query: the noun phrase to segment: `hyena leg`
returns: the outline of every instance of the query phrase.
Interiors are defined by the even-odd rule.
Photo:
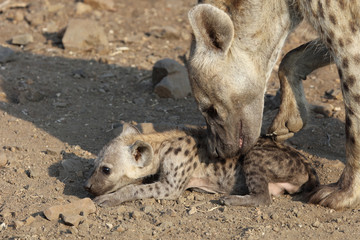
[[[127,201],[131,201],[141,199],[153,198],[160,199],[174,199],[178,198],[184,189],[182,188],[177,188],[175,185],[164,182],[155,182],[155,183],[140,185],[129,185],[124,187],[120,189],[115,192],[103,195],[97,196],[94,200],[96,203],[102,206],[115,206]]]
[[[250,174],[246,173],[247,171],[245,172],[246,184],[249,190],[249,195],[232,195],[226,196],[220,199],[220,203],[227,205],[250,206],[270,205],[271,201],[269,190],[269,185],[262,172],[257,171],[257,173],[253,172]]]
[[[360,50],[350,52],[343,57],[338,61],[339,75],[341,79],[346,115],[345,123],[346,135],[346,156],[347,160],[346,165],[340,178],[337,183],[319,187],[315,192],[315,194],[310,198],[310,202],[336,209],[340,209],[350,207],[354,207],[360,203]]]
[[[278,74],[281,87],[281,104],[277,115],[268,130],[268,134],[274,137],[278,141],[283,141],[293,136],[295,132],[301,130],[306,123],[307,119],[307,105],[302,84],[302,80],[305,80],[307,75],[316,69],[330,64],[332,60],[326,46],[317,40],[314,40],[302,45],[286,54],[280,65]]]

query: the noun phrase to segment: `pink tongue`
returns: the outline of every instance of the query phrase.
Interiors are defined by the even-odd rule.
[[[243,139],[241,137],[239,140],[239,147],[242,148],[243,143]]]

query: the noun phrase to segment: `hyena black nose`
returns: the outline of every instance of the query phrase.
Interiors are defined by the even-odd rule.
[[[86,182],[85,183],[83,186],[86,191],[91,192],[91,186],[92,186],[88,181]]]

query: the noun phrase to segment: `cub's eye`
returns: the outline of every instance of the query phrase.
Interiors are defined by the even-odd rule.
[[[216,118],[218,115],[217,110],[212,106],[208,108],[208,110],[207,108],[205,112],[207,113],[210,118]]]
[[[102,171],[105,175],[109,175],[111,171],[112,170],[108,167],[104,167],[106,166],[102,167],[101,171],[102,169]]]

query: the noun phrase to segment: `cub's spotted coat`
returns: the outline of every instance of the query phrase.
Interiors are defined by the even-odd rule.
[[[222,202],[229,205],[242,205],[253,206],[270,204],[271,200],[270,195],[278,195],[284,192],[295,193],[301,190],[309,191],[319,184],[316,173],[305,160],[303,156],[294,149],[276,143],[269,139],[259,139],[257,143],[246,155],[239,158],[220,159],[211,157],[207,152],[206,143],[206,132],[200,129],[194,130],[173,130],[160,133],[140,134],[134,126],[125,124],[123,131],[120,135],[103,148],[95,162],[95,169],[85,186],[87,190],[97,196],[94,200],[101,205],[114,206],[126,201],[148,198],[167,199],[177,199],[187,188],[196,188],[212,193],[221,193],[229,196],[223,198]],[[157,181],[145,184],[146,179],[153,175],[158,175]]]

